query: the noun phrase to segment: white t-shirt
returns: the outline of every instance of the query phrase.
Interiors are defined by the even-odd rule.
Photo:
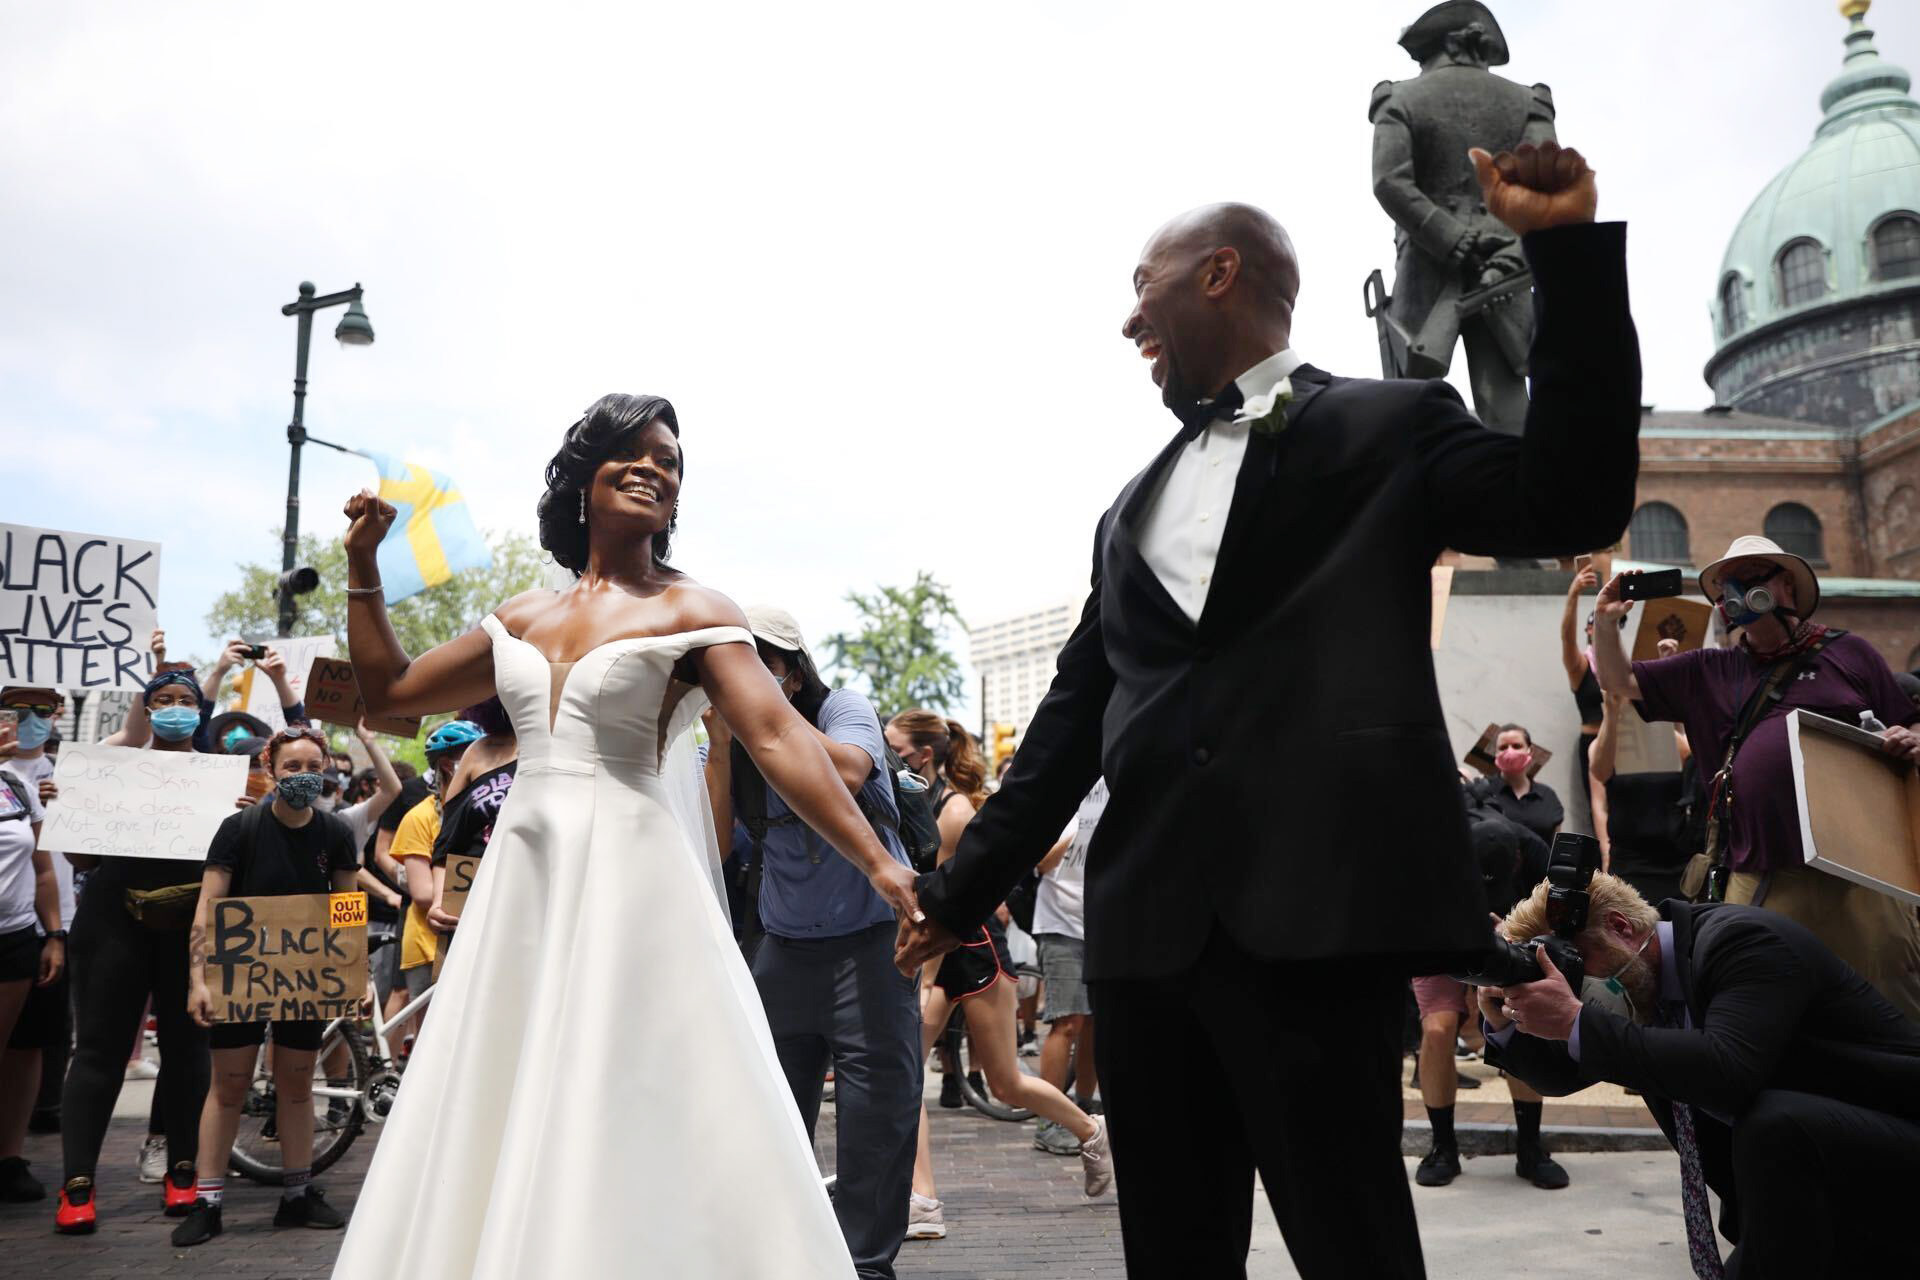
[[[1036,897],[1034,920],[1034,934],[1053,933],[1079,939],[1085,938],[1084,893],[1086,855],[1098,822],[1108,802],[1107,784],[1101,779],[1086,796],[1076,814],[1073,837],[1068,849],[1054,869],[1042,877]]]
[[[351,805],[334,810],[334,816],[346,823],[352,835],[353,846],[357,856],[364,856],[362,852],[373,829],[375,819],[368,816],[374,800],[370,798]]]
[[[37,927],[33,857],[35,846],[32,824],[42,821],[43,809],[37,795],[37,779],[28,780],[10,763],[0,769],[19,779],[27,801],[23,807],[13,788],[0,779],[0,935]]]

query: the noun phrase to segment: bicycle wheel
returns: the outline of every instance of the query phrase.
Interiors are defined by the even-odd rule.
[[[1030,1110],[1009,1106],[993,1098],[987,1090],[975,1086],[972,1080],[970,1066],[964,1055],[965,1037],[959,1033],[956,1025],[949,1033],[953,1061],[958,1068],[959,1087],[966,1102],[980,1113],[998,1121],[1018,1123],[1032,1118],[1033,1114]]]
[[[367,1053],[352,1025],[338,1018],[327,1028],[315,1059],[312,1104],[315,1113],[312,1171],[316,1174],[333,1165],[355,1141],[365,1123],[360,1101],[364,1095],[369,1072]],[[251,1180],[269,1185],[282,1185],[285,1176],[277,1126],[277,1095],[271,1078],[270,1046],[264,1046],[257,1058],[253,1081],[243,1105],[230,1160],[231,1168]]]

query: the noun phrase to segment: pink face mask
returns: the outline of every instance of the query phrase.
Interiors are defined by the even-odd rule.
[[[1517,773],[1524,772],[1531,762],[1531,749],[1523,747],[1507,747],[1499,750],[1495,757],[1496,766],[1503,773]]]

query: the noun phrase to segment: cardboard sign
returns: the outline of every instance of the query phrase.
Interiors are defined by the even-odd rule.
[[[1662,638],[1678,641],[1681,653],[1701,648],[1706,641],[1713,610],[1706,602],[1677,597],[1647,600],[1637,608],[1639,623],[1631,655],[1632,661],[1647,661],[1658,657],[1657,645]]]
[[[1496,741],[1501,730],[1498,724],[1489,724],[1462,761],[1486,776],[1497,776],[1498,770],[1494,758]],[[1554,756],[1552,751],[1536,743],[1531,747],[1532,759],[1526,774],[1529,779],[1537,778],[1540,772]]]
[[[356,1014],[368,980],[365,894],[351,893],[216,898],[208,904],[209,950],[205,974],[213,997],[213,1022],[234,1023],[280,1020],[327,1020]]]
[[[83,690],[113,688],[140,690],[154,671],[149,639],[157,624],[160,554],[158,543],[0,523],[0,683]]]
[[[367,713],[352,665],[349,661],[326,656],[316,656],[309,667],[304,686],[304,700],[308,714],[316,720],[353,728]],[[371,730],[403,738],[416,738],[422,726],[418,717],[369,717],[366,722]]]
[[[481,857],[476,854],[448,858],[445,867],[445,876],[440,899],[441,910],[447,914],[458,917],[464,914],[464,907],[478,873]],[[455,935],[439,933],[432,975],[434,981],[438,980]]]
[[[219,825],[235,812],[235,803],[246,787],[248,761],[244,757],[70,743],[59,752],[53,775],[60,794],[47,805],[39,849],[50,852],[71,852],[94,856],[123,856],[202,861]]]
[[[1430,637],[1430,650],[1436,650],[1440,648],[1444,622],[1455,568],[1450,565],[1437,565],[1430,570],[1432,595]]]
[[[333,635],[310,637],[278,638],[263,642],[270,652],[279,654],[285,662],[285,674],[294,700],[302,700],[308,674],[316,657],[334,655],[338,646]],[[286,726],[277,690],[271,680],[251,665],[243,681],[241,709],[260,718],[276,732]]]
[[[1911,763],[1886,756],[1875,733],[1797,709],[1786,718],[1804,855],[1808,864],[1913,905],[1920,905],[1920,775]]]
[[[1682,766],[1672,722],[1645,722],[1630,706],[1622,706],[1614,722],[1615,775],[1659,773],[1677,773]]]

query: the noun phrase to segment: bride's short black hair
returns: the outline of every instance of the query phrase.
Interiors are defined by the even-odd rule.
[[[598,468],[624,440],[659,418],[678,440],[680,432],[673,406],[664,397],[615,393],[600,397],[567,432],[562,445],[545,468],[546,487],[537,507],[540,544],[562,566],[580,576],[588,561],[588,526],[580,520],[581,497]],[[653,558],[660,563],[669,559],[672,533],[677,526],[677,511],[666,529],[653,534]],[[684,477],[684,452],[680,472]]]

